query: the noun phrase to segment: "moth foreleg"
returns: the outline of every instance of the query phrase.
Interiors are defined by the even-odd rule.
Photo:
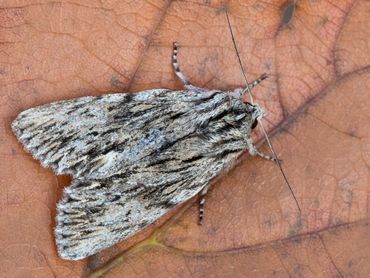
[[[202,89],[204,88],[197,87],[191,84],[186,76],[181,72],[177,58],[178,49],[178,45],[175,41],[173,44],[173,57],[172,55],[173,66],[176,74],[180,80],[184,83],[184,87],[187,89],[192,91],[203,92],[207,91],[207,89]]]
[[[255,87],[264,80],[268,78],[269,77],[267,73],[265,73],[260,76],[260,77],[253,81],[249,84],[249,88],[252,89]]]
[[[209,188],[209,185],[206,185],[202,190],[200,193],[199,208],[199,225],[202,225],[203,221],[204,213],[205,198]]]
[[[270,156],[263,153],[259,151],[253,143],[252,139],[251,138],[247,138],[247,148],[250,154],[250,155],[255,156],[257,155],[267,160],[270,160],[276,162],[276,161],[275,157]]]

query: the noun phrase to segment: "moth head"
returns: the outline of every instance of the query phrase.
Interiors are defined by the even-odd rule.
[[[265,111],[257,104],[252,104],[248,102],[246,104],[250,113],[251,113],[252,117],[252,124],[251,128],[254,129],[257,125],[259,120],[261,120],[265,114]]]

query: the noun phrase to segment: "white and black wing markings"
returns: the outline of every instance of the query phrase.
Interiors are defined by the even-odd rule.
[[[84,258],[127,238],[152,223],[177,204],[181,203],[194,196],[241,153],[247,147],[246,142],[251,126],[251,114],[247,105],[225,92],[215,91],[172,91],[164,89],[159,89],[130,94],[114,94],[61,101],[30,109],[20,113],[12,125],[13,131],[28,151],[46,167],[50,167],[58,174],[69,174],[73,176],[72,185],[65,189],[57,209],[56,243],[60,256],[67,259],[79,259]]]

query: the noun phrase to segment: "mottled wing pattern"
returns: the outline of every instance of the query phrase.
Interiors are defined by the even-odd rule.
[[[97,165],[97,158],[102,155],[111,158],[108,153],[119,146],[123,148],[129,140],[133,140],[132,135],[127,130],[140,128],[137,120],[145,114],[148,119],[160,105],[155,101],[151,102],[155,95],[166,94],[167,90],[157,90],[155,94],[150,94],[150,91],[140,93],[143,100],[138,103],[133,100],[133,94],[113,94],[95,97],[85,97],[69,100],[56,102],[26,110],[19,114],[12,125],[13,130],[18,138],[24,145],[27,150],[32,153],[35,158],[40,160],[45,167],[51,167],[58,174],[71,174],[75,176],[87,176],[93,165]],[[104,177],[103,173],[94,171],[96,176]]]
[[[225,92],[215,91],[200,92],[186,91],[172,91],[161,89],[129,94],[115,94],[61,101],[27,110],[21,113],[13,123],[13,130],[26,149],[45,166],[53,168],[57,174],[71,174],[73,178],[72,186],[66,188],[58,207],[56,233],[58,250],[61,257],[69,259],[79,259],[93,254],[131,235],[155,221],[172,207],[194,196],[237,157],[246,147],[246,139],[249,133],[251,124],[251,115],[247,105]]]

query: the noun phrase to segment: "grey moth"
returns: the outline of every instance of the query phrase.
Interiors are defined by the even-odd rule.
[[[27,151],[45,167],[50,167],[57,175],[71,175],[73,179],[72,184],[64,189],[63,195],[57,206],[55,235],[57,249],[61,258],[74,260],[82,259],[131,236],[151,224],[175,206],[200,193],[200,222],[203,216],[204,197],[212,180],[230,165],[243,151],[248,150],[251,155],[258,155],[267,159],[274,159],[256,150],[250,135],[251,131],[265,114],[261,107],[243,101],[243,88],[230,91],[210,90],[193,86],[179,69],[177,61],[177,44],[173,46],[173,64],[176,74],[184,83],[184,90],[155,89],[133,93],[124,93],[85,97],[55,102],[26,110],[20,113],[12,124],[12,130]],[[263,75],[249,85],[251,89],[268,76]]]

